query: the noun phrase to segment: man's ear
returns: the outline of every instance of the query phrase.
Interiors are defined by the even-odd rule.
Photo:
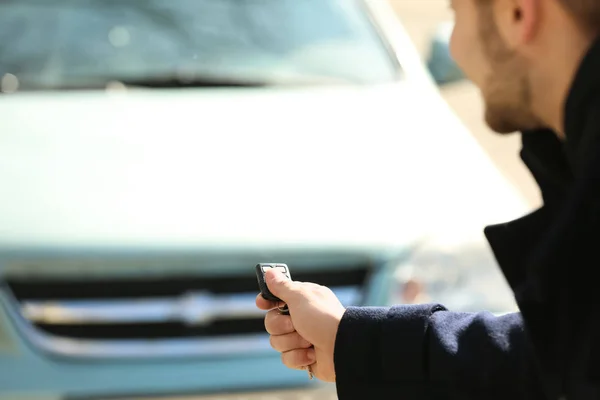
[[[520,15],[517,17],[521,18],[521,39],[524,43],[528,43],[532,41],[537,33],[541,21],[541,9],[540,0],[520,0]]]
[[[540,0],[495,0],[495,16],[497,25],[501,35],[509,48],[516,49],[525,44],[529,43],[534,39],[539,27],[541,17],[540,4]]]

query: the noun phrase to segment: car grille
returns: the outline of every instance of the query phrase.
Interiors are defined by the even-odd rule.
[[[201,277],[156,278],[144,280],[140,278],[128,279],[59,280],[55,279],[38,280],[9,278],[8,284],[16,298],[23,301],[34,300],[99,299],[130,298],[161,297],[168,297],[180,295],[188,291],[209,291],[216,294],[225,293],[233,293],[256,292],[258,288],[255,276],[246,274],[235,276]],[[342,266],[323,271],[315,271],[294,273],[293,279],[297,281],[314,282],[328,287],[339,286],[351,286],[362,285],[369,267],[365,265],[353,265],[346,268]]]
[[[173,278],[150,278],[80,279],[11,277],[7,282],[24,329],[32,335],[39,345],[55,352],[60,348],[68,355],[116,356],[123,352],[131,352],[137,345],[144,356],[160,352],[156,355],[187,354],[183,349],[189,347],[189,354],[206,355],[227,353],[228,341],[232,345],[229,349],[242,348],[241,343],[252,341],[254,350],[265,347],[264,312],[256,308],[254,302],[258,288],[255,275],[245,274],[230,276],[180,276]],[[364,264],[298,272],[293,275],[294,280],[318,283],[330,287],[347,306],[362,303],[363,290],[371,266]],[[237,340],[241,346],[233,345]]]

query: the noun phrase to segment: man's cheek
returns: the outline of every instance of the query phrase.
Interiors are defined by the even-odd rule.
[[[450,50],[451,56],[466,78],[478,86],[483,83],[483,79],[486,75],[484,70],[485,64],[477,47],[477,38],[466,37],[466,40],[462,40],[462,38],[458,37],[451,43]]]
[[[464,41],[461,40],[460,33],[455,29],[451,37],[450,42],[450,54],[454,61],[466,76],[469,77],[468,58],[469,53],[464,51],[466,49],[463,47]]]

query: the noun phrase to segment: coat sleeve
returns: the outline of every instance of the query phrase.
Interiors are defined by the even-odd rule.
[[[368,398],[403,399],[409,400],[446,398],[475,399],[534,399],[543,398],[531,357],[528,343],[519,312],[498,317],[488,313],[461,313],[451,312],[439,305],[405,305],[388,308],[356,307],[348,308],[340,324],[336,340],[334,360],[336,372],[336,384],[340,400]]]

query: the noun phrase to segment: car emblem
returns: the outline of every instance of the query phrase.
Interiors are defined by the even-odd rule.
[[[217,316],[218,304],[212,294],[208,292],[188,292],[182,296],[180,301],[177,304],[177,308],[176,313],[178,318],[183,324],[196,326],[207,325]]]

